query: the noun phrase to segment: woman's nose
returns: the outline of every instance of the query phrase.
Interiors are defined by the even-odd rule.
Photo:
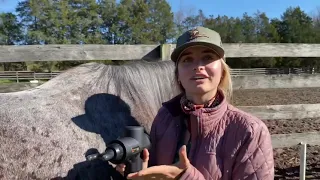
[[[195,63],[194,66],[193,70],[196,70],[194,71],[199,70],[203,70],[204,68],[204,66],[201,61],[199,61]]]
[[[205,68],[201,65],[196,65],[198,66],[195,66],[193,70],[196,71],[198,70],[199,71],[204,69]]]

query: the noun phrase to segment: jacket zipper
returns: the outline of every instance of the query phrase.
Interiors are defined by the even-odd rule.
[[[197,142],[201,139],[197,140],[196,140],[194,146],[195,144],[195,146],[192,158],[192,162],[195,163],[195,159],[198,148],[198,144],[201,142]],[[197,118],[196,117],[198,127],[197,128],[197,135],[196,139],[200,138],[199,137],[200,133],[200,115],[198,115]]]
[[[176,132],[175,136],[176,142],[173,144],[175,144],[173,150],[173,152],[171,156],[172,156],[171,159],[175,159],[176,151],[178,146],[177,145],[178,141],[179,143],[179,136],[181,129],[181,125],[180,124],[176,124],[175,126],[176,130],[175,132]]]
[[[201,130],[200,125],[200,115],[198,115],[197,118],[198,129],[197,133],[197,137],[199,137],[200,133],[200,128]]]

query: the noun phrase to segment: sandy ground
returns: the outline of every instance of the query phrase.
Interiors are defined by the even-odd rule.
[[[320,103],[320,88],[297,88],[293,89],[267,89],[245,90],[235,90],[233,96],[233,104],[239,106],[251,106],[268,105],[272,105],[299,104],[309,104]]]

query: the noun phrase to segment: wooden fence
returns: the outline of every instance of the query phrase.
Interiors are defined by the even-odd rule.
[[[15,62],[38,61],[64,61],[87,60],[145,60],[149,61],[168,60],[170,59],[170,55],[175,47],[175,44],[166,44],[162,45],[35,45],[13,46],[0,46],[0,62]],[[307,44],[285,43],[234,43],[223,45],[225,49],[227,58],[230,57],[320,57],[320,44]],[[305,142],[309,142],[312,140],[311,136],[307,136],[302,133],[297,134],[291,134],[285,135],[277,134],[272,136],[274,142],[283,142],[290,138],[292,142],[296,142],[298,137]],[[7,74],[2,76],[8,78],[39,78],[52,78],[57,74],[39,73],[28,72],[25,74],[18,73],[9,75]],[[274,70],[266,69],[253,69],[249,70],[245,69],[234,69],[232,72],[233,76],[264,74],[269,74],[275,71]],[[301,161],[301,168],[300,173],[303,178],[305,174],[306,156],[306,146],[303,142],[302,146]],[[304,71],[299,70],[290,69],[287,74],[294,73],[298,74]],[[311,74],[317,72],[313,69],[304,72],[308,72]],[[319,144],[319,138],[314,138],[315,144]],[[280,74],[286,71],[277,69],[276,72]],[[285,136],[285,138],[281,140],[276,139],[280,137]],[[277,113],[273,111],[270,113]],[[267,108],[263,107],[257,107],[260,108]]]
[[[175,44],[165,44],[161,45],[34,45],[12,46],[0,46],[0,62],[16,62],[39,61],[50,61],[101,60],[139,60],[141,59],[149,61],[169,60],[171,52],[175,49]],[[225,49],[227,58],[230,57],[320,57],[320,44],[306,44],[284,43],[257,43],[259,44],[251,43],[233,43],[229,44],[227,43],[223,45]],[[320,72],[320,70],[309,68],[251,68],[249,69],[232,69],[232,76],[268,75],[273,74],[281,75],[282,74],[312,74]],[[52,78],[62,72],[45,73],[25,72],[18,71],[20,72],[0,72],[0,79],[7,79],[19,81],[20,80],[31,80],[35,79],[40,80],[47,80]]]
[[[242,76],[261,75],[277,75],[294,74],[298,75],[303,74],[316,74],[320,73],[320,69],[319,68],[311,67],[305,67],[303,68],[247,68],[235,69],[231,69],[231,75],[234,76]]]
[[[171,53],[175,47],[175,44],[164,44],[162,45],[33,45],[11,46],[0,46],[0,62],[15,62],[38,61],[63,61],[86,60],[139,60],[141,59],[150,61],[165,60],[169,60]],[[226,57],[301,57],[320,57],[320,44],[307,44],[285,43],[227,43],[223,45],[226,52]]]
[[[9,80],[16,80],[14,81],[19,82],[22,80],[47,80],[51,79],[55,77],[61,73],[63,72],[51,72],[39,73],[31,71],[0,71],[0,79]]]
[[[245,76],[266,75],[276,75],[293,74],[297,75],[304,74],[316,74],[320,73],[319,69],[314,68],[310,67],[312,68],[259,68],[237,69],[232,69],[230,74],[234,77]],[[45,72],[23,71],[0,71],[0,79],[9,80],[16,80],[14,81],[19,82],[22,80],[49,80],[55,77],[64,71]]]

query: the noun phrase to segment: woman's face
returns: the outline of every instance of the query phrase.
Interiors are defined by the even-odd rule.
[[[209,48],[202,46],[192,46],[185,50],[181,55],[178,61],[178,79],[181,83],[185,90],[187,94],[194,95],[199,95],[206,94],[210,92],[215,92],[220,82],[223,71],[222,66],[221,59],[216,53],[216,52]]]

